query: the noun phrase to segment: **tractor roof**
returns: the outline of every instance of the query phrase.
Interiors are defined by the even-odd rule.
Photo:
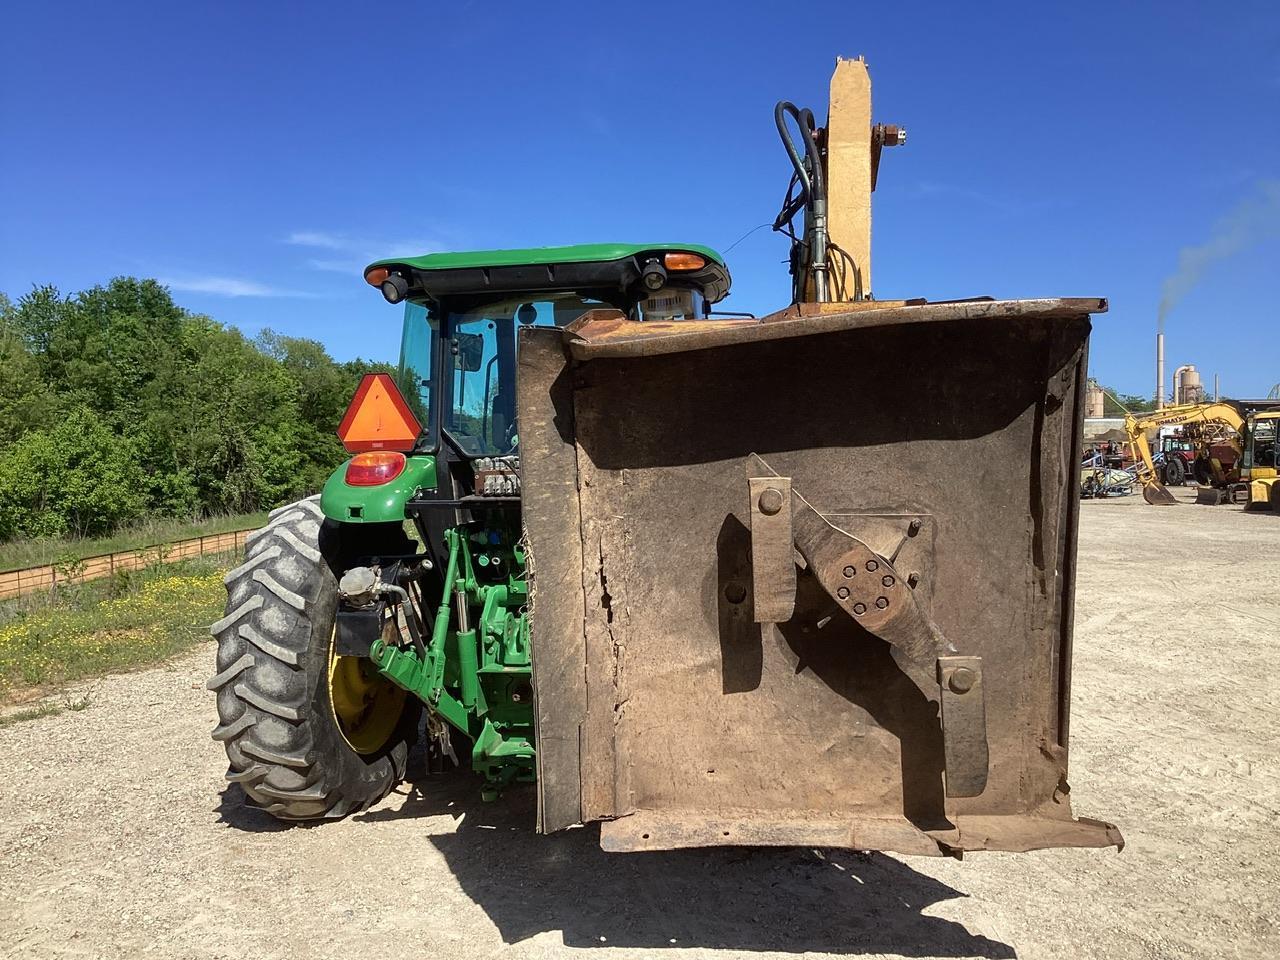
[[[698,284],[709,302],[717,302],[729,293],[730,276],[722,256],[704,245],[667,243],[649,244],[605,243],[554,247],[427,254],[417,257],[381,259],[365,267],[365,275],[379,267],[402,273],[410,280],[410,298],[438,299],[442,296],[510,292],[521,290],[584,289],[592,287],[628,287],[639,278],[640,269],[647,260],[676,252],[694,253],[705,259],[705,266],[675,275]]]
[[[379,260],[369,266],[408,265],[420,270],[445,270],[461,268],[488,268],[507,266],[613,261],[648,252],[686,251],[700,254],[723,267],[726,263],[717,252],[703,245],[663,243],[654,244],[601,243],[519,249],[440,253],[434,253],[408,258]]]

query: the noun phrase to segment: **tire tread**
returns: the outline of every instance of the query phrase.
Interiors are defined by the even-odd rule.
[[[412,732],[404,732],[379,755],[351,762],[357,755],[341,742],[349,756],[334,755],[336,731],[327,701],[317,703],[317,685],[327,670],[329,622],[336,596],[336,582],[319,549],[322,515],[317,496],[271,511],[268,524],[246,537],[246,559],[227,574],[228,612],[210,628],[218,642],[217,671],[206,686],[217,695],[218,723],[210,735],[224,745],[230,764],[226,780],[241,787],[251,803],[284,820],[309,820],[341,817],[378,803],[404,776]],[[315,629],[324,629],[324,642],[312,635]]]

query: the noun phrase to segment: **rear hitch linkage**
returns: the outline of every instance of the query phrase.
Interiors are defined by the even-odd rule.
[[[897,664],[928,699],[939,702],[945,759],[947,797],[970,797],[982,794],[988,777],[988,753],[981,657],[960,655],[918,603],[913,584],[893,566],[899,550],[920,528],[920,520],[912,520],[899,546],[886,558],[861,540],[830,523],[792,488],[791,478],[778,476],[761,457],[753,455],[748,461],[754,614],[756,623],[784,623],[792,618],[795,608],[797,569],[794,555],[797,550],[818,582],[841,610],[865,630],[888,643]]]

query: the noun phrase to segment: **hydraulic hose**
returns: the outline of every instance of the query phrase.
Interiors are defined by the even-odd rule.
[[[775,107],[774,116],[779,135],[793,165],[801,193],[796,202],[785,204],[774,229],[781,229],[781,224],[790,220],[802,204],[806,211],[805,230],[800,268],[796,281],[795,300],[804,299],[806,277],[812,273],[815,299],[819,302],[829,301],[827,214],[827,194],[822,162],[814,136],[816,125],[811,110],[798,108],[790,101],[779,101]],[[804,156],[799,153],[786,121],[787,115],[793,119],[800,131],[804,146]]]

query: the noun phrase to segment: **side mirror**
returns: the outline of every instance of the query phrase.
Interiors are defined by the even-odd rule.
[[[457,368],[466,372],[477,372],[482,369],[484,350],[484,338],[482,334],[473,334],[459,333],[454,335],[453,344],[453,352],[457,359]]]

